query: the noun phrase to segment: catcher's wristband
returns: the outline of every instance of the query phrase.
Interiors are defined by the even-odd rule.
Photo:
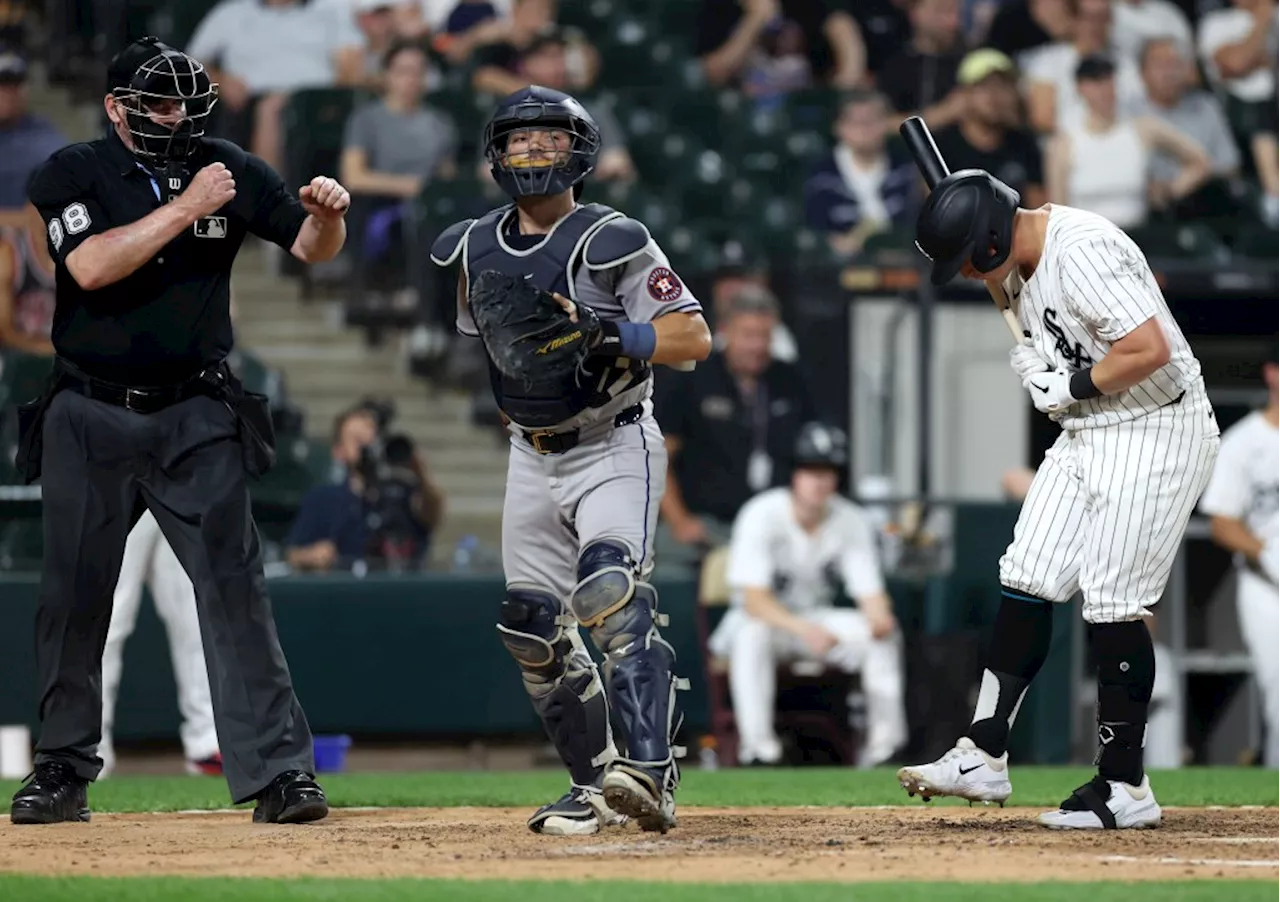
[[[656,330],[651,323],[634,323],[626,321],[601,321],[601,339],[598,345],[593,349],[593,353],[604,356],[623,357],[646,360],[652,357],[656,347]]]
[[[1072,374],[1069,381],[1069,389],[1071,396],[1078,400],[1085,400],[1098,397],[1103,394],[1096,386],[1093,381],[1090,367]]]

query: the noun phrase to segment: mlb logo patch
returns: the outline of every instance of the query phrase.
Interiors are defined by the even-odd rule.
[[[663,302],[668,302],[676,300],[681,296],[683,289],[682,283],[672,270],[666,267],[660,266],[654,268],[649,275],[647,281],[647,288],[650,295],[656,300]]]
[[[224,238],[227,234],[227,217],[211,216],[198,219],[194,225],[195,236],[205,238]]]

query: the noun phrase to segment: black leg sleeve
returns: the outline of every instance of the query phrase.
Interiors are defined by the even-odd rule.
[[[1009,588],[1002,588],[1002,602],[995,621],[987,664],[984,670],[977,709],[968,735],[979,748],[996,757],[1007,752],[1009,732],[1018,707],[1027,689],[1045,661],[1051,644],[1053,616],[1052,603]]]
[[[1148,711],[1155,678],[1155,657],[1150,632],[1143,621],[1091,624],[1089,638],[1098,663],[1098,693],[1097,714],[1099,750],[1096,762],[1100,776],[1137,786],[1143,779],[1143,750]]]

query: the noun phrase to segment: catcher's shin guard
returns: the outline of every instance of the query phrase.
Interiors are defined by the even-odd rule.
[[[524,686],[549,736],[570,773],[573,782],[582,787],[599,786],[603,767],[615,757],[607,701],[596,666],[580,643],[574,643],[576,620],[564,611],[560,598],[549,590],[534,585],[518,584],[510,585],[500,611],[498,628],[502,641],[521,668]]]
[[[604,670],[610,698],[625,734],[626,755],[616,763],[641,769],[657,794],[673,791],[679,774],[674,760],[684,752],[671,743],[682,721],[675,698],[676,689],[687,689],[687,681],[674,677],[675,653],[657,630],[667,619],[657,612],[657,593],[651,585],[636,579],[635,565],[625,542],[603,538],[588,545],[579,557],[579,581],[569,602],[577,621],[590,630],[592,640],[605,656]]]

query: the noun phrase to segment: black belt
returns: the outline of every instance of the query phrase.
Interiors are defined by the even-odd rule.
[[[90,376],[67,362],[60,359],[55,362],[55,370],[60,389],[72,391],[90,399],[139,413],[150,414],[199,395],[212,396],[226,383],[227,372],[224,363],[214,364],[193,377],[182,382],[164,386],[132,387],[113,383]]]
[[[569,451],[580,443],[580,429],[559,432],[539,431],[521,432],[522,438],[529,443],[538,454],[560,454]],[[636,404],[621,411],[614,417],[613,424],[616,429],[637,422],[643,414],[643,404]]]

